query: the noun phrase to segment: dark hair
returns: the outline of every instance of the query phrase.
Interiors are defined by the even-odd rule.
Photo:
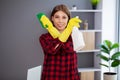
[[[56,5],[53,9],[50,17],[51,19],[53,15],[54,17],[54,14],[58,11],[62,11],[67,14],[68,18],[68,20],[69,20],[71,16],[69,10],[66,5],[62,4],[58,5]]]

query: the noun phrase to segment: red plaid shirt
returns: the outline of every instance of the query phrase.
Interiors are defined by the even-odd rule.
[[[39,41],[40,39],[40,42],[44,52],[44,58],[43,69],[42,73],[41,80],[80,80],[80,78],[78,74],[77,63],[77,55],[75,51],[73,50],[73,46],[72,39],[70,36],[69,39],[68,38],[67,42],[63,43],[61,42],[57,39],[53,39],[49,33],[48,33],[41,35]]]

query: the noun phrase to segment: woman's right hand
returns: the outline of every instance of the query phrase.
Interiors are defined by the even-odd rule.
[[[80,24],[82,21],[82,20],[76,17],[72,18],[71,18],[68,23],[68,26],[66,26],[70,28],[71,27],[76,27],[80,28],[79,22]]]

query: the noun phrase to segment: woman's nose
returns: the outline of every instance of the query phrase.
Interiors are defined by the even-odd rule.
[[[59,22],[62,22],[64,20],[61,18],[59,18]]]

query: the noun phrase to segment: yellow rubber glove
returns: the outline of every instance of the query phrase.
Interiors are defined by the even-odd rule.
[[[49,33],[50,33],[53,38],[57,38],[59,35],[60,34],[58,30],[54,27],[52,23],[45,15],[46,14],[40,13],[38,15],[37,13],[37,18],[38,16],[39,21],[43,28],[47,29]]]
[[[78,27],[79,29],[80,25],[78,24],[82,22],[79,18],[75,17],[76,18],[71,18],[69,21],[67,26],[65,30],[59,35],[58,39],[62,42],[66,42],[72,31],[73,27]]]

